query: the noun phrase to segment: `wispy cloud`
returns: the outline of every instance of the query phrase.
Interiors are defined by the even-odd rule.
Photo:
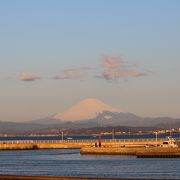
[[[125,79],[125,80],[129,78],[134,77],[146,76],[148,74],[146,73],[141,71],[134,66],[130,65],[128,65],[120,58],[122,57],[105,56],[102,61],[101,66],[100,64],[101,69],[102,69],[100,74],[95,76],[95,77],[102,78],[106,80],[114,80]]]
[[[119,57],[108,56],[104,56],[102,60],[101,66],[104,68],[111,69],[118,68],[122,66],[123,66],[123,62],[121,58]]]
[[[91,66],[87,65],[86,66],[82,66],[75,68],[69,68],[65,69],[53,78],[56,80],[71,79],[77,79],[82,80],[86,78],[88,74],[89,71],[93,69]]]
[[[19,80],[24,81],[34,81],[42,78],[38,76],[29,75],[28,73],[24,72],[20,74],[19,79]]]
[[[92,77],[104,79],[108,81],[116,81],[121,79],[126,80],[130,78],[135,78],[148,75],[150,73],[146,71],[139,70],[137,66],[133,64],[130,64],[126,62],[119,56],[118,57],[112,56],[104,56],[102,59],[101,63],[93,66],[87,65],[83,65],[78,67],[74,67],[68,68],[61,70],[58,74],[53,77],[53,79],[58,80],[70,80],[74,79],[79,80],[84,80],[88,77]],[[31,75],[25,72],[24,72],[19,76],[19,80],[24,81],[34,81],[42,78],[38,76]]]

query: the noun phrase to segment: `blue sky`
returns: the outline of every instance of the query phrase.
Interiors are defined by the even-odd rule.
[[[58,1],[52,0],[33,0],[29,1],[17,0],[2,0],[0,3],[0,103],[0,120],[9,121],[7,120],[21,121],[40,118],[48,116],[64,110],[73,104],[84,98],[91,97],[99,99],[111,105],[129,112],[142,116],[165,116],[180,117],[179,107],[180,103],[180,84],[178,82],[180,63],[180,1],[176,0],[106,0],[75,0],[62,0]],[[120,66],[113,68],[105,67],[102,63],[106,61],[119,62]]]

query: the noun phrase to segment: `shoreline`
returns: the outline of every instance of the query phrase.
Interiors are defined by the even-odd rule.
[[[92,177],[71,177],[55,176],[33,176],[17,175],[0,175],[0,180],[164,180],[162,179],[145,178],[108,178]],[[172,180],[174,179],[170,179],[168,180]]]

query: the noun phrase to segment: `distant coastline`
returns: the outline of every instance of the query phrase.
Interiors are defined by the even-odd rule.
[[[0,135],[0,141],[13,140],[62,140],[62,135],[60,134],[56,135],[58,134],[52,135],[54,134],[51,134],[47,135],[9,135],[3,136],[5,135]],[[136,139],[155,138],[155,133],[153,132],[149,133],[131,133],[117,134],[115,133],[113,137],[112,134],[106,135],[101,134],[102,135],[102,139]],[[99,135],[100,134],[85,135],[80,135],[73,134],[69,135],[63,135],[63,140],[67,140],[70,138],[72,138],[72,140],[87,140],[85,139],[97,140]],[[164,133],[158,134],[158,138],[165,138],[168,136],[170,136],[170,133],[168,132],[166,133]],[[171,133],[171,135],[175,138],[180,138],[180,132],[175,132],[177,133]]]

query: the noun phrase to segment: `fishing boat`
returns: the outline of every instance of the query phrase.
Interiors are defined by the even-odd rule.
[[[178,147],[177,143],[176,143],[175,139],[170,136],[169,137],[168,135],[167,140],[163,141],[163,143],[159,146],[162,147],[166,148],[171,147]]]

